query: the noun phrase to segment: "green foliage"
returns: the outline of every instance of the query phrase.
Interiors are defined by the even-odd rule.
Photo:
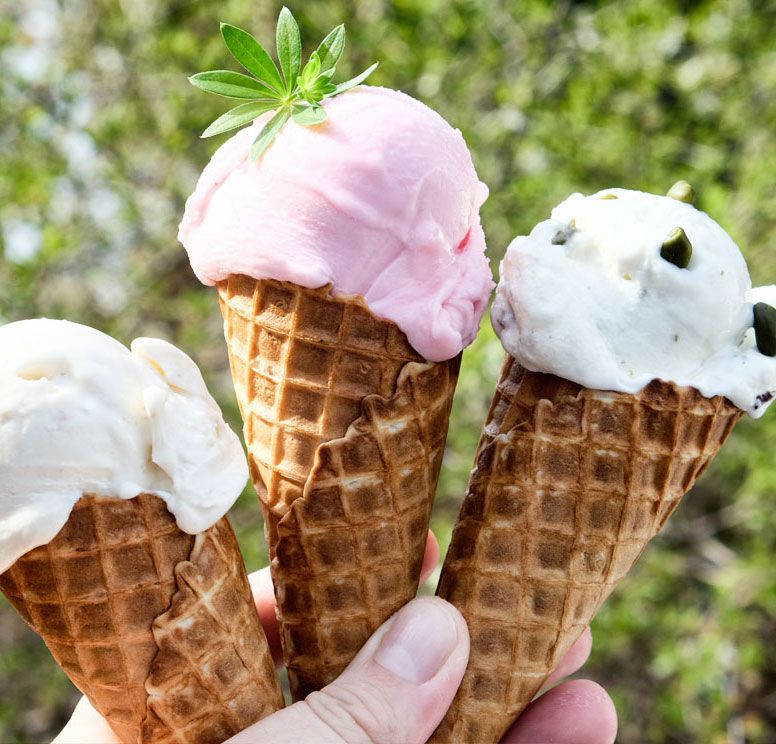
[[[204,91],[230,98],[251,99],[251,103],[242,104],[222,115],[203,132],[202,137],[209,137],[241,127],[268,111],[278,109],[256,136],[251,149],[251,157],[258,159],[289,119],[303,126],[313,126],[326,120],[327,115],[321,103],[324,99],[340,94],[365,81],[378,66],[376,62],[354,78],[338,85],[331,83],[345,44],[345,28],[342,23],[328,33],[317,50],[313,51],[307,64],[301,68],[302,52],[300,29],[290,10],[284,6],[280,12],[276,32],[277,55],[281,66],[279,70],[267,52],[255,38],[245,31],[226,23],[221,23],[221,32],[226,45],[234,58],[255,77],[249,77],[238,73],[222,70],[199,73],[188,78],[192,84]]]
[[[756,283],[772,281],[776,271],[773,247],[776,234],[776,56],[773,51],[776,3],[751,0],[564,2],[501,0],[332,0],[292,5],[303,39],[320,39],[327,30],[346,20],[352,54],[338,66],[351,75],[376,58],[383,61],[373,81],[415,94],[463,131],[481,177],[492,190],[482,214],[494,268],[511,238],[527,231],[569,193],[621,186],[663,193],[680,178],[697,188],[697,204],[721,223],[745,251]],[[198,284],[175,237],[184,202],[215,146],[196,135],[221,113],[216,100],[199,95],[185,81],[195,71],[223,66],[223,44],[213,30],[220,19],[250,30],[260,39],[272,39],[280,4],[233,0],[217,3],[86,0],[0,0],[0,92],[2,163],[0,170],[0,321],[38,316],[65,317],[99,327],[126,342],[141,334],[168,338],[192,354],[235,428],[239,422],[214,293]],[[595,649],[587,672],[611,690],[620,711],[622,743],[776,742],[776,582],[774,578],[776,470],[770,443],[776,441],[776,412],[759,421],[742,421],[720,457],[594,622]],[[0,613],[0,741],[44,741],[63,723],[73,690],[39,643],[4,604]],[[465,353],[433,524],[447,543],[503,354],[486,319],[477,342]],[[248,488],[232,514],[251,570],[264,560],[256,498]],[[327,67],[325,50],[318,48],[321,74]]]

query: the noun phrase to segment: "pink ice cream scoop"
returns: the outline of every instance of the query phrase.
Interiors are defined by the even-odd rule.
[[[452,358],[474,339],[493,285],[478,211],[489,191],[479,179],[461,133],[430,108],[403,93],[377,87],[362,86],[324,102],[328,120],[312,128],[289,122],[258,161],[250,159],[250,146],[269,114],[223,143],[206,167],[187,203],[179,234],[197,277],[208,286],[235,274],[289,281],[312,289],[331,283],[335,294],[361,294],[375,314],[397,323],[419,354],[434,362]]]

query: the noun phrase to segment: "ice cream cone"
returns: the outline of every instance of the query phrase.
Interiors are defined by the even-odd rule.
[[[85,495],[76,503],[64,528],[51,541],[24,554],[0,577],[0,587],[25,620],[42,636],[60,666],[110,724],[123,743],[219,744],[284,704],[267,644],[258,620],[237,542],[225,516],[198,536],[182,532],[160,498],[143,493],[132,500]]]
[[[329,287],[307,289],[294,284],[235,275],[218,285],[233,378],[243,419],[252,476],[264,511],[285,657],[294,699],[300,699],[331,681],[342,671],[374,630],[417,593],[432,501],[441,464],[460,356],[442,363],[428,363],[415,352],[397,326],[372,314],[363,298],[332,296]]]
[[[466,619],[471,637],[471,655],[465,677],[451,708],[434,735],[434,742],[498,742],[578,637],[717,452],[743,412],[724,397],[705,398],[693,388],[655,381],[636,394],[596,391],[548,374],[529,372],[508,355],[481,437],[472,475],[439,582],[438,595],[457,605]]]

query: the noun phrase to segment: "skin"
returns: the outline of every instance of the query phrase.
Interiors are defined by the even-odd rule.
[[[465,622],[456,609],[440,598],[415,599],[378,629],[341,677],[325,689],[261,721],[230,740],[230,744],[255,744],[264,740],[279,744],[312,740],[324,744],[349,744],[391,741],[425,743],[452,700],[468,661],[469,643]],[[613,744],[617,730],[616,711],[606,691],[590,680],[561,681],[581,668],[590,654],[592,639],[588,628],[548,680],[543,692],[527,709],[502,740],[502,744]],[[65,727],[53,744],[121,744],[107,723],[83,697]],[[276,661],[280,662],[281,654],[273,591],[268,569],[250,575],[257,610]],[[440,636],[447,636],[447,646],[422,668],[411,655],[401,651],[412,636],[424,646]],[[429,533],[421,580],[427,579],[439,561],[439,547],[433,534]],[[424,628],[433,628],[426,639],[422,637]]]

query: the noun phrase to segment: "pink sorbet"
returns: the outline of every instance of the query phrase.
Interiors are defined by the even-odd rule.
[[[403,93],[378,87],[362,86],[325,102],[328,120],[310,128],[289,122],[257,162],[250,159],[250,146],[270,113],[232,137],[215,152],[187,203],[179,234],[197,277],[208,286],[235,274],[289,281],[312,289],[331,283],[336,294],[363,296],[375,314],[397,323],[419,354],[432,361],[449,360],[473,340],[493,286],[478,209],[488,196],[488,188],[479,180],[462,135],[430,108]]]

